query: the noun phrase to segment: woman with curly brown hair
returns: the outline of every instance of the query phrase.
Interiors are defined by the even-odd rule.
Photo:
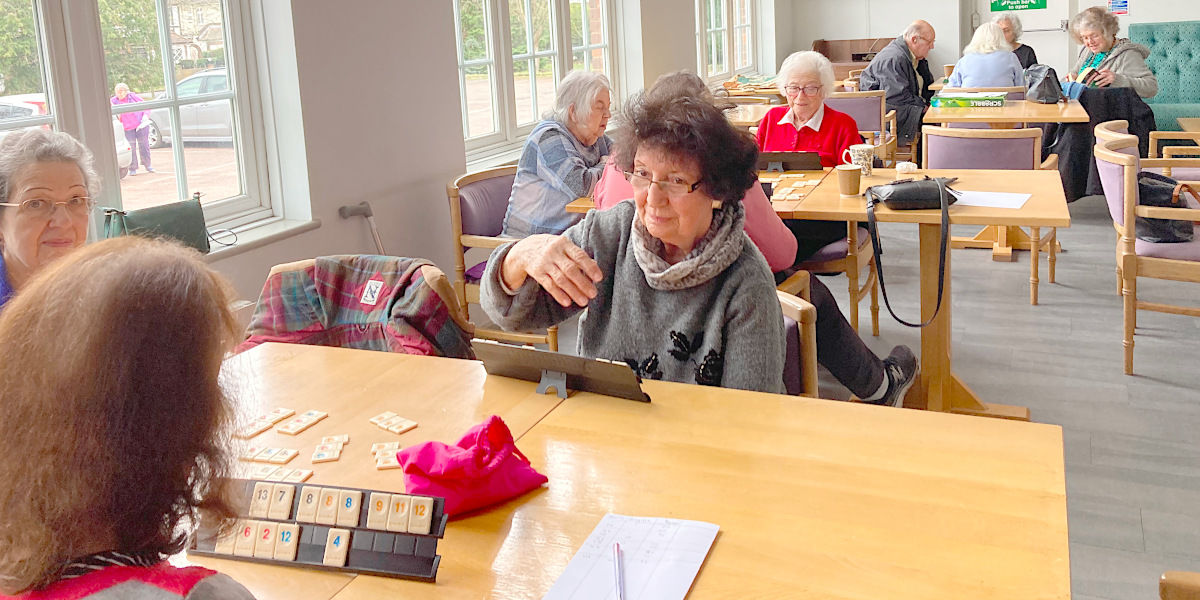
[[[233,516],[223,486],[231,470],[227,431],[232,412],[218,381],[223,356],[237,338],[237,323],[226,305],[231,298],[229,283],[204,264],[197,253],[172,243],[123,236],[78,249],[37,273],[0,315],[0,439],[20,454],[0,462],[0,591],[26,598],[98,598],[134,596],[147,599],[252,598],[248,591],[230,578],[200,567],[174,568],[163,560],[182,549],[199,514],[226,524]]]

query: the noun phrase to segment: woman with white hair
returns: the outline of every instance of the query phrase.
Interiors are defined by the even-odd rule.
[[[1075,41],[1082,45],[1077,59],[1067,76],[1067,81],[1076,81],[1094,87],[1131,87],[1141,98],[1150,98],[1157,94],[1158,86],[1156,77],[1144,61],[1151,53],[1146,46],[1134,43],[1127,39],[1118,39],[1119,22],[1116,16],[1102,7],[1091,7],[1077,14],[1069,23],[1069,30]]]
[[[947,87],[1002,87],[1023,86],[1023,68],[999,25],[990,22],[982,25],[976,30],[969,45],[964,50],[947,83]]]
[[[604,133],[611,115],[611,86],[603,73],[572,71],[559,84],[555,109],[543,116],[544,120],[533,129],[525,142],[504,220],[503,236],[521,238],[536,234],[559,234],[582,219],[582,215],[566,213],[566,205],[580,197],[589,196],[602,173],[606,159],[610,152],[611,139]]]
[[[1005,39],[1013,48],[1013,52],[1020,62],[1022,68],[1026,69],[1032,65],[1038,63],[1036,52],[1029,46],[1019,41],[1023,33],[1023,28],[1019,17],[1011,12],[1002,12],[993,16],[991,22],[999,26],[1004,34]]]
[[[840,163],[843,152],[852,145],[863,142],[853,117],[824,105],[824,100],[834,89],[835,81],[832,66],[828,58],[814,51],[800,51],[792,54],[784,60],[777,73],[776,84],[787,100],[787,104],[770,109],[757,127],[756,140],[760,150],[767,152],[817,152],[824,167],[832,167]],[[846,222],[828,221],[784,220],[785,224],[796,238],[798,245],[794,265],[804,262],[824,246],[842,239],[846,236]]]

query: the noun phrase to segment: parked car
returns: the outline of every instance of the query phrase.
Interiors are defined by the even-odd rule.
[[[210,142],[233,143],[232,113],[229,100],[217,100],[186,105],[179,108],[183,142]],[[177,82],[176,98],[185,98],[189,96],[224,91],[228,89],[227,71],[224,67],[200,71]],[[168,109],[155,109],[150,112],[150,127],[149,136],[151,148],[157,148],[172,143],[174,137],[171,129]],[[166,93],[157,95],[156,99],[164,97]]]
[[[34,116],[48,114],[47,103],[44,94],[40,93],[28,94],[0,97],[0,125],[5,120],[9,120]],[[132,148],[125,137],[123,127],[118,119],[114,115],[113,120],[113,131],[120,178],[126,177],[132,162]],[[0,141],[4,137],[13,130],[0,130]]]

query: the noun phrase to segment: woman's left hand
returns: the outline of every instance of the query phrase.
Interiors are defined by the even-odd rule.
[[[1115,73],[1109,69],[1100,69],[1093,81],[1098,87],[1107,87],[1111,85],[1115,82]]]

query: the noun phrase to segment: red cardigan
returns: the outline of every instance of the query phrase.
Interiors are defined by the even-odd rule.
[[[770,109],[760,123],[756,135],[756,140],[761,151],[788,152],[818,152],[823,167],[832,167],[843,162],[841,158],[843,153],[850,145],[863,143],[855,121],[848,115],[825,106],[823,119],[819,131],[815,132],[810,128],[802,126],[799,131],[790,124],[778,124],[790,107],[785,105]]]

